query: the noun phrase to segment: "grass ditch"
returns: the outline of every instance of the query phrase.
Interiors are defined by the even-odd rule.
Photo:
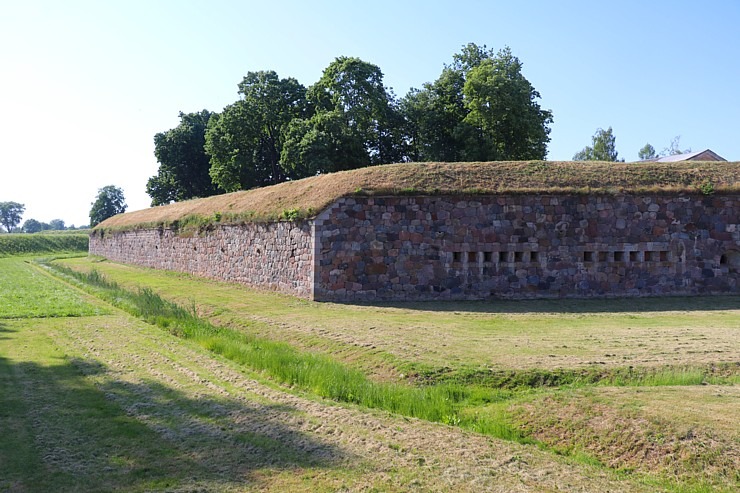
[[[74,271],[66,267],[44,262],[43,265],[53,270],[57,275],[78,281],[93,294],[137,317],[168,331],[175,336],[190,340],[219,355],[267,375],[279,383],[337,401],[387,411],[405,416],[466,428],[493,437],[525,443],[533,443],[507,422],[504,415],[494,404],[506,401],[513,394],[455,383],[439,383],[432,385],[412,386],[400,383],[376,382],[369,380],[361,371],[350,368],[324,355],[299,352],[287,344],[259,338],[230,329],[215,326],[197,315],[195,307],[188,309],[162,298],[150,289],[127,290],[108,280],[96,270],[84,273]],[[470,405],[494,405],[493,409],[483,414],[464,412]]]

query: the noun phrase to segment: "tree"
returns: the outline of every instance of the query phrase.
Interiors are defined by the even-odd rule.
[[[574,155],[573,160],[578,161],[588,161],[592,160],[601,161],[610,161],[614,162],[619,161],[618,157],[618,153],[615,146],[615,138],[611,126],[606,130],[598,128],[592,139],[592,146],[588,146]]]
[[[280,162],[281,155],[287,129],[292,120],[310,116],[310,107],[306,100],[306,88],[292,78],[280,79],[274,71],[248,72],[238,87],[242,99],[226,107],[221,114],[211,118],[206,133],[205,151],[210,157],[210,175],[214,184],[229,192],[279,183],[288,179]]]
[[[49,229],[54,230],[65,230],[65,223],[63,220],[59,219],[52,219],[49,223]]]
[[[421,90],[412,89],[401,103],[408,125],[408,137],[412,147],[411,155],[417,160],[444,161],[500,160],[513,159],[545,159],[553,113],[542,109],[537,101],[541,96],[521,73],[522,64],[507,47],[497,53],[470,42],[453,56],[453,63],[445,67],[440,77],[433,83],[426,83]]]
[[[23,232],[28,233],[35,233],[39,232],[43,230],[43,223],[42,223],[32,218],[27,220],[23,222],[22,228]]]
[[[638,153],[639,160],[650,160],[655,159],[659,156],[656,153],[655,149],[651,144],[647,143]]]
[[[154,135],[155,155],[160,165],[157,175],[150,177],[146,186],[147,193],[152,199],[152,206],[160,205],[193,198],[211,196],[222,192],[219,187],[213,184],[209,173],[210,167],[210,158],[205,151],[205,135],[208,123],[214,113],[207,110],[193,113],[179,113],[180,123],[177,127]]]
[[[376,164],[398,162],[406,160],[403,126],[404,122],[393,95],[383,84],[383,75],[379,67],[358,58],[338,57],[325,69],[319,81],[308,89],[308,101],[316,111],[310,118],[293,121],[289,127],[281,159],[286,171],[294,178]]]
[[[127,206],[124,199],[123,190],[113,185],[109,185],[99,189],[96,199],[91,205],[90,215],[90,227],[93,227],[112,216],[125,212]]]
[[[25,205],[11,201],[6,202],[0,202],[0,224],[10,233],[14,227],[16,227],[21,222],[22,216],[25,210]]]
[[[521,73],[522,65],[507,46],[494,57],[482,60],[468,72],[463,90],[469,112],[465,120],[481,130],[484,138],[491,143],[490,158],[496,160],[515,160],[542,159],[546,158],[550,130],[549,126],[553,120],[551,111],[541,109],[536,101],[541,96]]]

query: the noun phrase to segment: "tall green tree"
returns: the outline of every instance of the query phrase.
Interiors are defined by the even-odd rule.
[[[616,140],[611,127],[606,130],[599,128],[592,137],[592,146],[587,146],[573,156],[573,160],[578,161],[609,161],[614,162],[623,160],[618,159],[618,153],[616,149]]]
[[[9,201],[5,202],[0,202],[0,223],[5,229],[9,233],[21,222],[22,216],[25,210],[25,205],[17,202]]]
[[[452,64],[445,67],[440,77],[433,83],[426,83],[421,90],[412,89],[401,104],[408,123],[411,154],[416,160],[453,161],[526,159],[545,159],[553,113],[541,108],[538,102],[540,95],[521,73],[522,64],[507,47],[498,52],[470,43],[454,56]]]
[[[26,233],[36,233],[44,230],[44,224],[35,219],[31,218],[23,222],[22,231]]]
[[[61,219],[52,219],[49,223],[49,229],[54,230],[59,230],[57,231],[65,230],[65,222]]]
[[[229,192],[279,183],[288,178],[280,162],[282,150],[288,126],[292,120],[307,117],[311,111],[306,99],[306,88],[292,78],[280,79],[274,71],[248,72],[239,86],[240,100],[226,107],[221,114],[212,118],[206,132],[205,149],[210,158],[210,175],[214,184]]]
[[[95,201],[91,204],[90,217],[90,227],[94,227],[101,222],[115,215],[125,212],[127,207],[122,189],[113,185],[109,185],[99,189]]]
[[[391,163],[406,160],[403,124],[394,96],[383,84],[383,75],[379,67],[358,58],[338,57],[325,69],[320,80],[308,89],[308,100],[316,110],[312,117],[294,121],[290,126],[282,157],[287,172],[296,177],[362,167],[371,164]]]
[[[463,90],[466,106],[469,112],[465,120],[480,130],[483,136],[491,145],[490,158],[494,160],[515,160],[542,159],[546,157],[550,130],[549,126],[553,120],[551,111],[542,109],[537,101],[541,96],[521,73],[522,65],[518,58],[513,55],[508,47],[500,51],[496,56],[482,60],[468,72]]]
[[[213,184],[209,173],[210,167],[210,158],[205,151],[205,135],[208,123],[214,113],[207,110],[187,114],[179,112],[180,123],[174,128],[154,135],[155,153],[159,166],[157,175],[150,177],[146,186],[147,193],[152,199],[152,206],[161,205],[193,198],[211,196],[222,192],[219,187]]]
[[[640,160],[649,160],[656,159],[658,156],[654,147],[651,144],[647,143],[638,151],[638,156]]]

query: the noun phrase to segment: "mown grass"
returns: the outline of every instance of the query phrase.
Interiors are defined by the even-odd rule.
[[[59,232],[57,233],[11,234],[0,234],[0,257],[25,255],[71,253],[79,253],[88,251],[89,235],[85,233],[79,233]]]
[[[95,270],[88,273],[80,273],[59,265],[47,264],[57,273],[79,281],[93,288],[92,292],[112,304],[127,311],[180,337],[194,341],[210,351],[265,374],[278,382],[326,398],[431,421],[461,426],[496,437],[523,442],[528,440],[503,421],[501,415],[480,415],[460,413],[472,401],[490,401],[491,390],[456,384],[441,384],[417,387],[404,384],[372,381],[363,373],[324,355],[301,352],[287,344],[260,338],[230,329],[216,326],[197,316],[194,310],[188,310],[172,302],[165,300],[148,288],[130,291],[106,279]]]
[[[51,282],[49,275],[23,260],[18,258],[5,258],[0,260],[0,269],[3,273],[0,277],[0,319],[17,318],[48,317],[77,317],[104,313],[108,311],[99,306],[94,306],[83,299],[80,293],[68,286],[58,282]]]

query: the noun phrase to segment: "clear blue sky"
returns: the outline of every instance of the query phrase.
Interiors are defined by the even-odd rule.
[[[0,135],[0,201],[12,200],[26,204],[25,217],[45,221],[60,217],[68,224],[87,224],[90,205],[100,187],[111,184],[122,187],[131,211],[149,206],[144,184],[158,169],[153,153],[153,135],[178,125],[178,111],[219,110],[237,99],[237,84],[248,71],[273,69],[282,77],[293,76],[307,87],[318,79],[323,69],[337,56],[356,56],[381,67],[387,84],[398,96],[437,78],[444,64],[468,41],[498,49],[508,45],[524,64],[523,73],[541,94],[540,104],[554,113],[548,160],[567,160],[586,145],[598,127],[613,128],[620,157],[633,161],[646,141],[661,150],[680,134],[682,148],[712,149],[729,160],[740,160],[740,2],[735,0],[679,1],[384,1],[156,1],[0,0],[0,102],[3,112]]]

